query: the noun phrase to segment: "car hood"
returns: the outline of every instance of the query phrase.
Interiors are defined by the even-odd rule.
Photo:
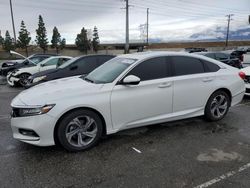
[[[70,78],[65,78],[47,82],[33,87],[22,92],[16,97],[12,100],[11,106],[16,106],[20,105],[20,101],[22,101],[25,105],[32,106],[42,106],[48,104],[53,104],[57,102],[58,101],[63,100],[72,99],[78,96],[91,95],[97,92],[102,88],[103,84],[95,84],[87,82],[82,79],[78,77],[68,77]]]
[[[250,76],[250,67],[247,67],[240,70],[242,71],[248,76]]]
[[[20,72],[29,72],[33,70],[34,70],[34,68],[38,67],[36,66],[31,66],[27,67],[24,67],[19,69]],[[17,71],[17,73],[18,73],[18,72]]]
[[[43,71],[33,74],[32,78],[33,77],[34,78],[46,75],[52,74],[59,71],[59,69],[57,68],[53,69],[51,69]]]

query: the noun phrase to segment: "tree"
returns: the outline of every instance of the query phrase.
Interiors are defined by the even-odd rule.
[[[77,38],[75,39],[75,43],[79,50],[86,53],[84,54],[88,54],[87,53],[90,48],[89,40],[88,39],[87,34],[87,30],[83,27],[80,34],[77,34]]]
[[[57,55],[59,53],[59,49],[61,40],[61,36],[57,28],[55,27],[54,26],[53,33],[51,43],[51,48],[55,48],[57,52]]]
[[[26,50],[26,56],[28,56],[28,46],[31,40],[30,33],[27,31],[24,21],[21,21],[20,31],[19,32],[19,36],[17,42],[18,47],[19,47]]]
[[[3,45],[4,38],[0,35],[0,46]]]
[[[99,39],[98,30],[96,26],[95,25],[93,32],[93,38],[92,43],[93,49],[97,54],[98,48],[99,50],[99,46],[100,40]]]
[[[37,35],[36,38],[36,42],[43,51],[45,53],[48,47],[48,43],[47,32],[45,26],[45,24],[41,15],[39,15],[38,29],[36,31]]]
[[[60,42],[60,50],[64,49],[66,45],[66,39],[64,37]]]
[[[13,43],[13,38],[11,38],[11,37],[8,30],[7,30],[5,35],[5,39],[3,41],[3,47],[5,51],[9,52],[10,50],[14,50],[15,49],[15,45]]]

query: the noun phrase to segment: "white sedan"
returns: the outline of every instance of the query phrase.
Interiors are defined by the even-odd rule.
[[[135,54],[123,55],[109,61],[95,70],[85,77],[66,78],[41,84],[20,93],[11,103],[12,109],[12,114],[11,125],[14,138],[27,143],[40,146],[49,146],[59,142],[64,148],[70,151],[78,151],[87,149],[95,145],[103,135],[115,133],[121,130],[187,118],[204,115],[207,120],[212,121],[218,121],[225,117],[230,107],[240,103],[244,95],[245,87],[243,79],[244,75],[239,70],[215,60],[202,56],[184,53],[162,52],[148,52]]]
[[[28,77],[36,73],[47,70],[51,69],[55,69],[58,66],[71,59],[73,57],[65,56],[54,56],[49,58],[48,58],[33,66],[26,67],[15,70],[7,75],[7,81],[10,86],[16,86],[14,85],[19,84],[22,86],[26,86],[28,79]]]

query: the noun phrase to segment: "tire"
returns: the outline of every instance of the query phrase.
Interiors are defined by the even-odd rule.
[[[72,152],[83,151],[89,149],[97,144],[101,137],[103,132],[103,124],[101,118],[95,113],[89,110],[86,110],[82,109],[80,110],[76,110],[69,113],[65,115],[59,123],[56,134],[59,142],[65,149]],[[89,124],[89,125],[87,129],[86,125]]]
[[[28,80],[28,79],[30,75],[31,74],[26,73],[22,73],[19,77],[20,79],[18,83],[23,87],[26,87]]]
[[[227,93],[221,90],[214,92],[210,97],[206,105],[205,110],[204,117],[205,115],[206,120],[211,121],[218,121],[224,118],[226,115],[229,109],[231,101],[230,102],[230,98]]]

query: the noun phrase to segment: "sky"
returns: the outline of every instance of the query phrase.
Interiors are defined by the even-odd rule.
[[[149,7],[149,38],[153,40],[165,41],[188,40],[192,34],[209,30],[211,37],[218,35],[214,30],[218,27],[227,27],[227,19],[226,15],[230,14],[234,14],[233,19],[230,25],[230,30],[235,30],[241,28],[250,28],[248,21],[248,15],[250,15],[250,0],[159,0],[129,0],[130,7],[129,10],[130,42],[145,40],[145,34],[139,29],[139,25],[146,24],[146,11]],[[20,27],[21,20],[23,20],[31,34],[32,41],[34,41],[38,22],[38,16],[42,15],[46,27],[49,40],[51,40],[52,30],[55,25],[63,37],[67,39],[67,44],[73,44],[77,35],[83,27],[90,30],[97,26],[99,33],[101,43],[123,43],[125,39],[125,9],[125,0],[32,0],[12,0],[14,15],[15,26],[17,35]],[[0,29],[3,36],[8,29],[13,38],[9,0],[0,0]]]

